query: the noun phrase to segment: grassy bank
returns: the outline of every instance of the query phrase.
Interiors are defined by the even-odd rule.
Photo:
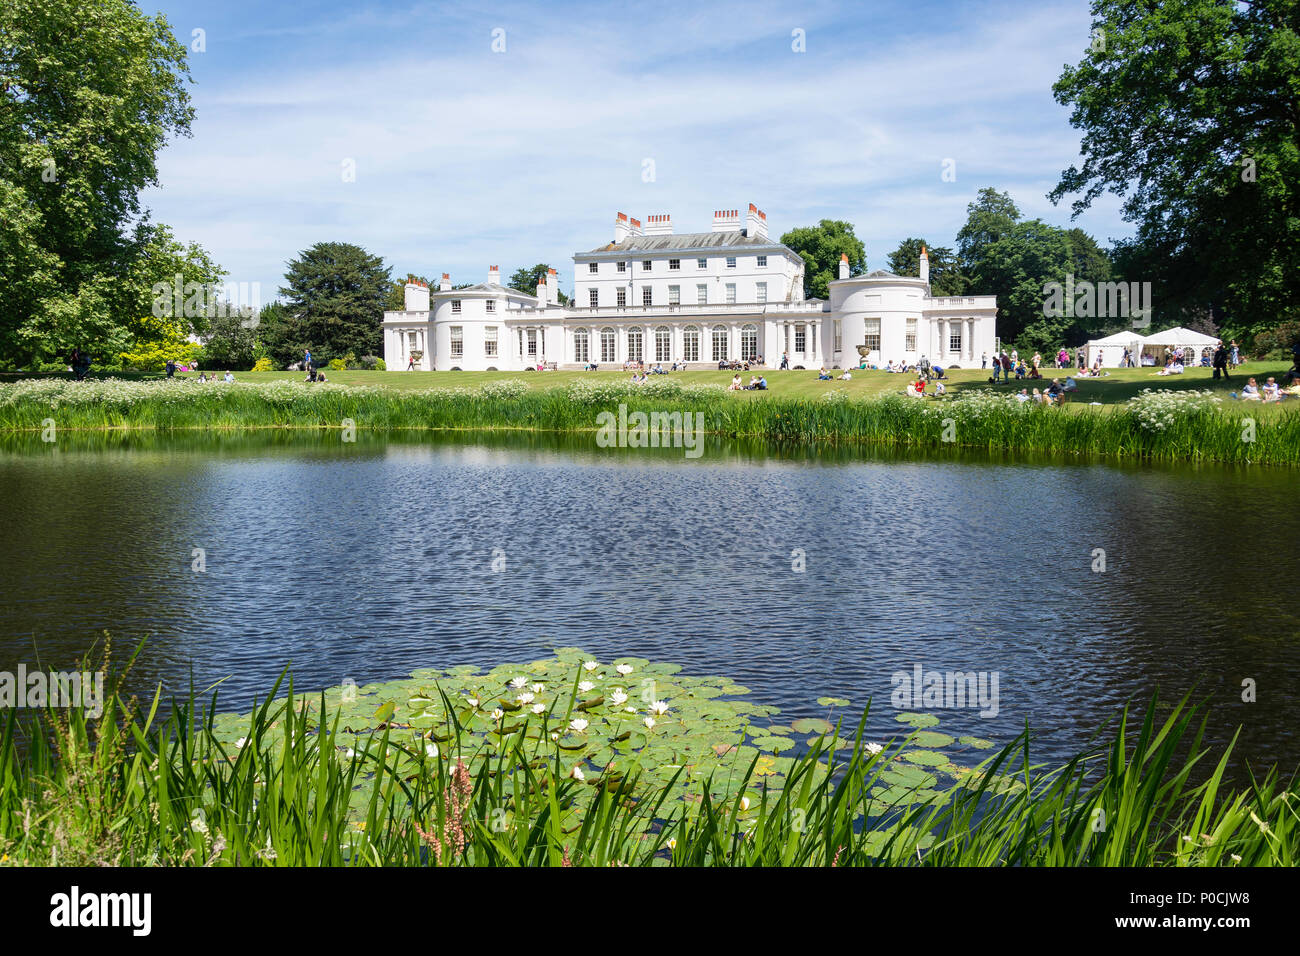
[[[244,716],[204,717],[193,700],[156,719],[157,699],[142,708],[113,695],[97,721],[79,709],[43,712],[33,725],[8,712],[0,739],[0,860],[8,864],[221,865],[667,865],[722,866],[778,865],[1293,866],[1300,846],[1296,783],[1269,777],[1237,790],[1222,781],[1229,753],[1204,753],[1193,709],[1179,705],[1157,721],[1154,706],[1136,721],[1120,718],[1107,745],[1058,767],[1035,766],[1025,737],[994,751],[988,741],[944,735],[931,714],[899,713],[896,738],[878,742],[863,738],[864,713],[845,700],[819,699],[822,716],[780,722],[775,708],[744,701],[747,690],[722,677],[689,677],[672,665],[633,659],[593,662],[575,649],[560,649],[552,659],[497,667],[420,671],[408,680],[301,696],[272,687],[268,701]]]
[[[201,385],[191,381],[30,381],[0,385],[0,431],[48,431],[56,442],[58,429],[147,428],[163,430],[280,427],[341,428],[347,421],[366,429],[597,431],[599,413],[625,405],[629,412],[700,413],[703,431],[716,435],[802,442],[861,442],[914,447],[961,447],[1145,459],[1300,464],[1300,415],[1287,405],[1262,406],[1195,389],[1143,391],[1119,405],[1090,405],[1078,398],[1062,408],[1017,402],[1009,391],[967,387],[942,399],[910,399],[894,393],[865,398],[838,387],[808,398],[780,393],[733,393],[718,385],[668,377],[638,387],[613,377],[578,379],[540,389],[517,377],[474,385],[416,390],[282,381]]]

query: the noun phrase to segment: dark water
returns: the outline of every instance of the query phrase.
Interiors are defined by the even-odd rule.
[[[172,693],[221,680],[224,705],[244,706],[291,663],[299,688],[390,679],[420,667],[533,660],[555,646],[578,645],[601,659],[629,655],[679,662],[692,672],[728,674],[791,715],[819,713],[818,695],[874,700],[872,731],[882,737],[895,730],[891,674],[914,669],[998,672],[999,713],[986,720],[970,709],[942,713],[943,729],[1006,741],[1031,723],[1042,759],[1073,754],[1127,701],[1196,693],[1212,701],[1210,735],[1222,741],[1241,725],[1240,753],[1255,767],[1300,764],[1296,720],[1300,673],[1299,528],[1295,471],[873,456],[859,449],[804,450],[715,443],[695,462],[669,452],[595,450],[590,439],[493,438],[464,442],[262,436],[153,440],[98,439],[88,448],[9,444],[0,454],[0,671],[25,663],[69,668],[103,630],[113,633],[116,649],[150,636],[131,681],[142,692],[161,680]],[[1245,679],[1256,681],[1257,702],[1240,700]],[[205,549],[206,571],[192,571],[193,548]],[[806,554],[806,571],[791,569],[795,548]],[[494,548],[504,552],[505,571],[492,571]],[[1098,548],[1105,550],[1106,571],[1092,570]]]

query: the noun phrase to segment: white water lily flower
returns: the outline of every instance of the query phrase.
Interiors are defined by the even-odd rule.
[[[739,806],[741,811],[747,811],[750,806],[750,802],[748,797],[742,797]]]
[[[540,715],[545,712],[546,708],[544,704],[536,703],[531,708],[532,714]]]
[[[870,742],[864,745],[867,752],[873,755],[881,753],[884,748],[880,743]]]
[[[670,851],[675,849],[677,842],[675,838],[670,838],[666,844]]]
[[[578,684],[578,689],[584,693],[592,690],[595,685],[589,681],[583,681]]]
[[[533,684],[531,688],[533,693],[538,694],[544,692],[545,688],[543,683],[538,682]]]
[[[516,701],[522,705],[530,704],[534,699],[534,694],[526,692],[516,696]]]
[[[468,698],[467,703],[472,707],[478,707],[479,703],[479,699],[475,698]]]
[[[597,669],[599,665],[597,661],[593,660],[590,660],[583,663],[583,668],[589,672],[593,671]]]
[[[589,724],[587,720],[583,718],[573,718],[570,722],[570,728],[575,731],[580,733],[585,731]]]
[[[632,706],[627,706],[624,710],[628,713],[636,713],[636,708]]]
[[[580,781],[585,780],[585,776],[580,766],[576,765],[571,770],[569,776],[576,780]]]
[[[617,689],[610,695],[610,701],[613,706],[621,706],[626,703],[628,698],[622,689]]]
[[[240,737],[235,743],[235,748],[242,748],[247,745],[248,740],[246,737]]]
[[[426,745],[425,751],[427,756],[431,758],[439,758],[439,751],[435,744],[430,743]]]
[[[501,708],[497,708],[492,711],[491,715],[494,720],[500,721],[504,716],[504,712]]]
[[[550,735],[550,739],[557,742],[560,736],[558,732],[552,732]]]
[[[509,686],[514,689],[522,689],[527,683],[527,678],[523,676],[518,676],[509,681]]]
[[[663,715],[667,713],[669,709],[669,705],[663,701],[656,701],[651,704],[649,709],[652,714]]]
[[[648,730],[653,728],[656,722],[653,717],[648,716],[643,719],[643,723]]]
[[[633,667],[628,664],[618,664],[615,669],[619,674],[625,676],[633,672]]]

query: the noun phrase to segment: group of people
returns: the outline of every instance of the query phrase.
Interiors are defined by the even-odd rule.
[[[1067,377],[1064,383],[1057,379],[1053,379],[1051,384],[1045,391],[1035,387],[1031,391],[1027,388],[1022,388],[1016,395],[1016,400],[1022,403],[1031,402],[1047,405],[1060,405],[1065,403],[1069,394],[1077,390],[1077,383],[1073,377]]]
[[[737,373],[733,378],[728,390],[736,391],[739,390],[766,390],[768,386],[765,376],[761,375],[752,376],[748,385],[742,384],[742,377]]]
[[[747,371],[754,367],[762,367],[763,361],[762,356],[757,356],[753,359],[728,360],[724,359],[719,361],[717,366],[719,370],[740,370]],[[783,356],[781,368],[788,368],[788,356]]]
[[[1258,385],[1254,377],[1250,377],[1239,394],[1231,393],[1235,397],[1245,401],[1276,402],[1291,398],[1300,398],[1300,371],[1293,367],[1286,376],[1287,384],[1283,386],[1278,384],[1273,376],[1269,376],[1262,387]]]
[[[842,375],[835,376],[823,366],[819,371],[818,380],[824,381],[837,379],[843,381],[850,381],[852,377],[851,371],[847,369],[843,370]]]

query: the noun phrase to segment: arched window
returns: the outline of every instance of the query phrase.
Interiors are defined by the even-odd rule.
[[[590,352],[590,334],[588,329],[584,328],[578,328],[574,334],[574,362],[588,363]]]
[[[685,328],[683,332],[683,360],[687,362],[700,362],[700,329],[692,325]]]
[[[741,360],[754,361],[757,357],[757,327],[752,324],[747,324],[742,327],[741,332]]]
[[[643,343],[643,330],[639,327],[634,327],[629,329],[627,333],[628,350],[627,361],[638,362],[643,361],[644,356]]]
[[[712,360],[715,362],[727,360],[728,356],[728,329],[724,326],[715,326],[712,331]]]
[[[655,348],[655,360],[659,362],[671,361],[671,333],[668,327],[664,326],[660,326],[654,330]]]
[[[614,328],[607,327],[602,329],[600,333],[601,355],[601,361],[608,363],[615,361],[615,344],[616,340]]]

